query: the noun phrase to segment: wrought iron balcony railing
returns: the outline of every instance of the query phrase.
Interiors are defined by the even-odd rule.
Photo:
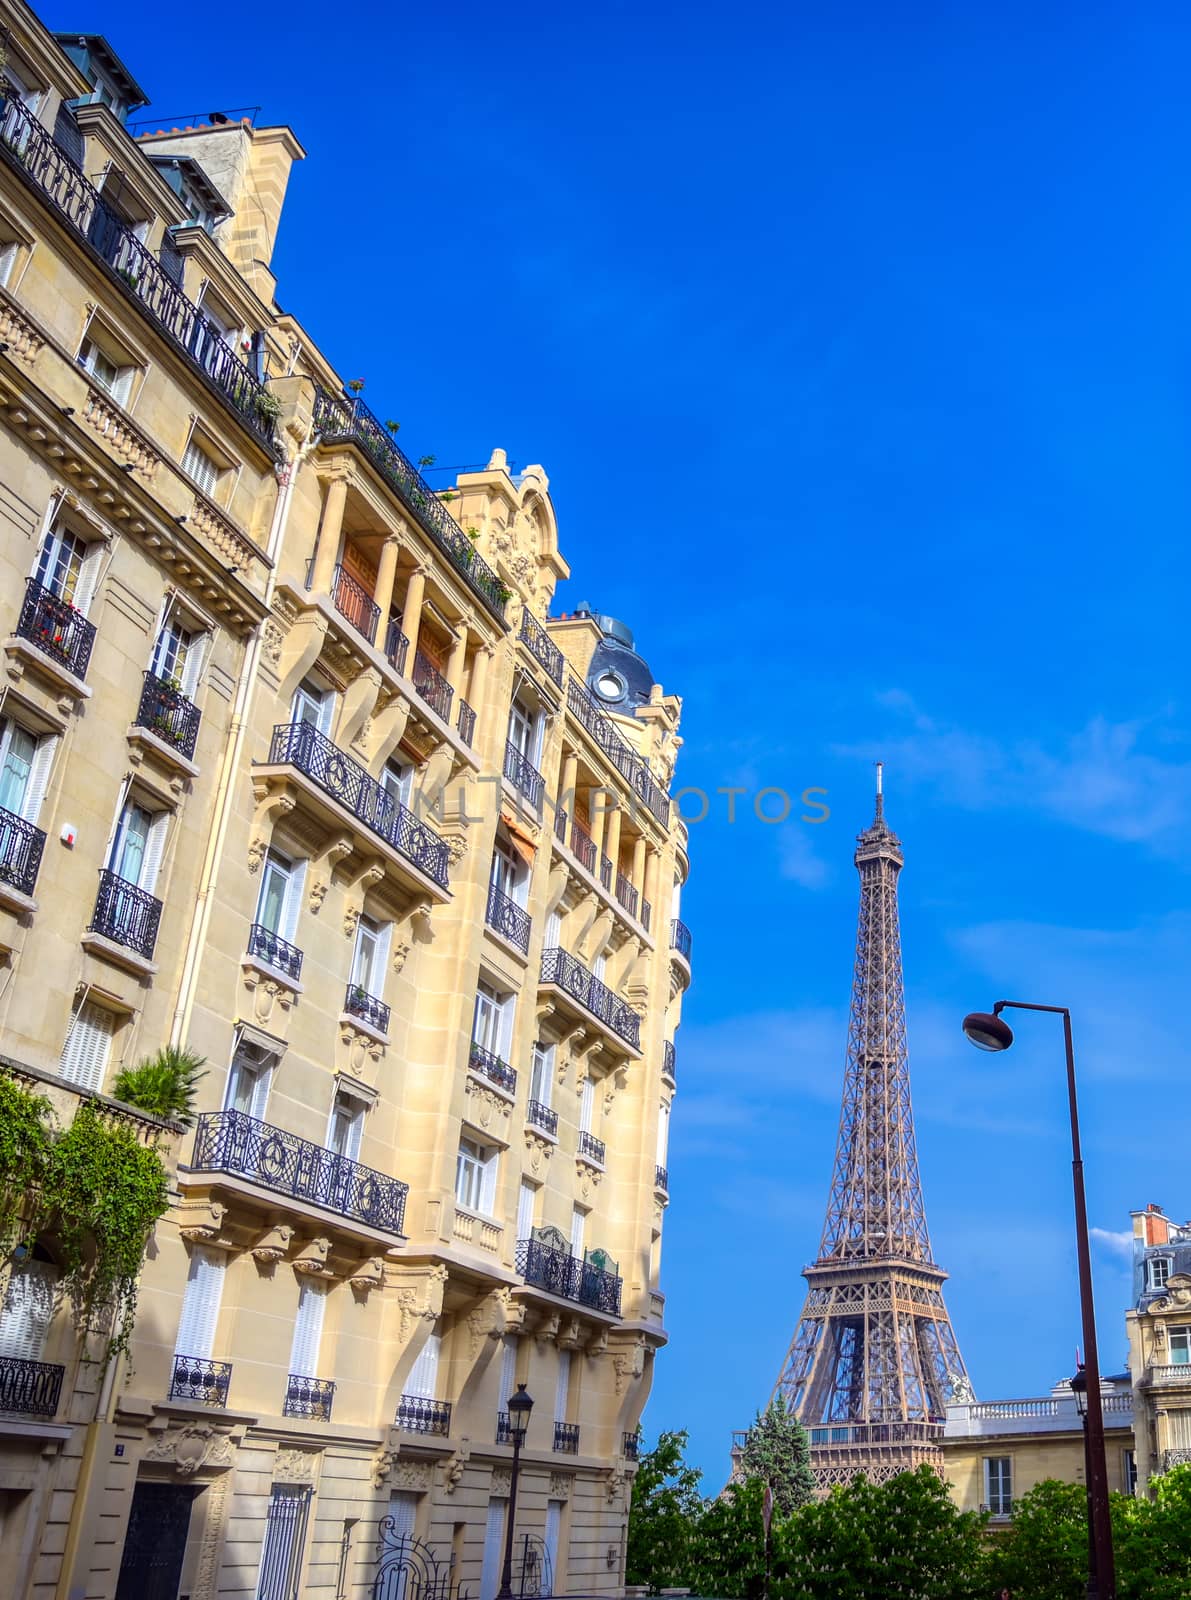
[[[540,808],[544,785],[542,776],[523,753],[511,742],[507,742],[504,760],[504,776],[535,810]]]
[[[238,420],[272,452],[276,409],[272,395],[230,348],[217,328],[187,296],[163,265],[151,255],[47,131],[14,94],[8,84],[0,80],[0,144],[9,160],[114,278],[126,289],[143,313],[166,335],[237,415]]]
[[[449,726],[454,691],[444,676],[421,650],[416,650],[412,675],[412,681],[422,699]]]
[[[669,1192],[668,1170],[665,1166],[659,1165],[655,1165],[655,1188],[665,1193]]]
[[[409,646],[409,639],[402,631],[396,619],[390,619],[385,636],[385,654],[394,670],[399,674],[404,673]]]
[[[578,1453],[580,1433],[579,1425],[556,1421],[554,1428],[554,1439],[553,1448],[555,1452],[574,1454]]]
[[[254,923],[250,926],[247,950],[248,955],[257,957],[295,981],[300,979],[303,960],[303,952],[263,925]]]
[[[542,951],[541,983],[555,985],[571,996],[593,1016],[602,1022],[634,1049],[639,1048],[640,1036],[640,1019],[627,1002],[619,997],[572,955],[557,946]]]
[[[622,1452],[627,1460],[635,1461],[639,1459],[640,1434],[636,1432],[627,1432],[623,1434],[622,1445]]]
[[[644,760],[623,740],[606,714],[597,707],[592,699],[575,679],[571,678],[567,686],[567,707],[625,778],[632,790],[664,825],[669,821],[669,799],[665,790],[653,776]]]
[[[32,896],[34,890],[46,839],[45,833],[14,813],[0,809],[0,881],[23,894]]]
[[[676,1081],[676,1048],[674,1042],[666,1040],[663,1047],[663,1074],[672,1081]]]
[[[526,607],[522,613],[519,637],[530,652],[545,669],[554,682],[560,686],[563,682],[564,660],[562,653],[550,638],[546,631]]]
[[[510,1414],[506,1411],[498,1411],[497,1416],[495,1442],[499,1444],[512,1444],[512,1432]]]
[[[581,1129],[578,1136],[577,1150],[579,1155],[601,1166],[605,1164],[606,1152],[606,1144],[589,1132]]]
[[[612,885],[613,863],[610,857],[601,853],[599,871],[600,880],[603,887],[610,892]]]
[[[531,918],[514,900],[494,884],[490,884],[487,903],[486,921],[489,926],[519,948],[524,954],[528,953],[531,924]]]
[[[188,760],[193,759],[201,717],[199,710],[187,697],[162,678],[146,671],[135,724],[152,733]]]
[[[289,1374],[282,1415],[311,1418],[329,1422],[332,1414],[335,1386],[334,1381],[307,1377],[299,1374]]]
[[[557,1136],[558,1118],[557,1112],[539,1101],[531,1099],[527,1105],[527,1121],[531,1124],[537,1126],[552,1135]]]
[[[636,917],[638,908],[639,895],[637,890],[626,875],[622,872],[618,872],[616,878],[616,897],[619,902],[631,916]]]
[[[597,859],[599,853],[591,836],[576,819],[571,825],[570,848],[576,857],[589,873],[595,874]]]
[[[347,987],[343,1009],[349,1014],[355,1016],[368,1023],[382,1033],[388,1033],[391,1011],[389,1005],[371,995],[361,985],[349,983]]]
[[[85,678],[97,629],[77,609],[32,577],[26,580],[26,590],[15,632],[80,680]]]
[[[53,1417],[57,1411],[64,1374],[64,1366],[12,1357],[0,1357],[0,1412],[30,1416]]]
[[[396,1414],[395,1425],[402,1431],[425,1435],[444,1436],[449,1435],[452,1407],[450,1403],[404,1394],[400,1398]]]
[[[556,808],[555,817],[555,834],[559,841],[565,844],[567,839],[568,814],[565,809]]]
[[[476,713],[466,700],[459,699],[456,724],[460,737],[469,747],[473,744],[476,720]]]
[[[100,869],[100,884],[90,930],[102,935],[150,960],[153,956],[163,903],[144,890],[106,869]]]
[[[361,400],[338,397],[320,388],[315,393],[314,423],[324,443],[351,442],[358,446],[436,545],[440,548],[491,612],[503,621],[509,592],[444,505],[376,417]]]
[[[652,908],[651,903],[646,899],[642,899],[641,922],[644,929],[649,932],[651,924]]]
[[[616,1316],[620,1316],[621,1278],[536,1239],[518,1241],[516,1247],[516,1267],[526,1283],[555,1295]]]
[[[444,890],[448,885],[448,851],[444,841],[374,780],[357,762],[346,754],[309,722],[275,725],[269,756],[271,764],[291,764]]]
[[[334,569],[331,590],[331,599],[336,609],[370,644],[375,641],[380,612],[379,607],[368,590],[338,563]],[[313,567],[312,563],[307,582],[309,587]]]
[[[376,1229],[401,1235],[409,1185],[315,1143],[232,1109],[198,1116],[191,1165],[195,1172],[224,1172],[239,1175],[274,1192],[309,1202]]]
[[[181,1355],[175,1355],[169,1395],[170,1400],[186,1400],[214,1406],[226,1406],[232,1371],[232,1364]]]
[[[679,919],[675,918],[671,923],[671,948],[682,956],[689,962],[691,954],[692,938],[689,928]]]
[[[469,1053],[469,1067],[478,1074],[482,1075],[509,1093],[515,1093],[517,1077],[516,1070],[493,1052],[472,1041]]]

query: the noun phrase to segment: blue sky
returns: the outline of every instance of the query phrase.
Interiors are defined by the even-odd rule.
[[[193,49],[128,5],[53,7],[50,25],[102,29],[165,114],[258,102],[303,139],[275,259],[280,295],[382,416],[401,418],[403,445],[448,467],[483,462],[495,444],[548,470],[574,579],[559,602],[585,598],[631,622],[658,678],[685,698],[683,782],[827,789],[831,816],[823,825],[728,823],[722,800],[692,833],[693,874],[684,909],[695,935],[696,976],[681,1034],[664,1270],[672,1344],[660,1359],[646,1429],[685,1426],[712,1487],[723,1473],[729,1434],[767,1397],[793,1330],[821,1228],[836,1131],[856,909],[853,837],[871,818],[872,759],[886,759],[888,814],[907,848],[902,904],[914,1094],[928,1215],[955,1325],[978,1395],[1034,1394],[1070,1371],[1078,1335],[1060,1030],[1025,1018],[1010,1056],[980,1057],[959,1036],[959,1017],[1003,994],[1069,1004],[1076,1017],[1104,1365],[1123,1361],[1127,1212],[1152,1200],[1191,1213],[1186,1156],[1191,1117],[1177,1023],[1191,947],[1186,615],[1191,245],[1185,74],[1191,19],[1180,5],[689,5],[352,7],[332,34],[325,5],[261,11],[213,0]]]

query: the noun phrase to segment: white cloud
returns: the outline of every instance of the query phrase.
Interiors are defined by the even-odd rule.
[[[1090,1237],[1111,1254],[1131,1259],[1133,1251],[1133,1234],[1127,1231],[1116,1232],[1094,1226],[1089,1229]]]

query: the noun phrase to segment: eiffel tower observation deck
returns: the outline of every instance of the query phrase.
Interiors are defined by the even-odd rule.
[[[941,1442],[947,1402],[973,1396],[941,1292],[947,1275],[933,1259],[920,1183],[911,1102],[897,895],[897,880],[904,862],[901,843],[885,822],[881,769],[878,764],[875,820],[858,838],[854,859],[860,878],[859,919],[839,1137],[823,1233],[817,1259],[803,1271],[809,1291],[776,1388],[809,1431],[816,1484],[822,1490],[862,1473],[878,1482],[926,1462],[942,1470]]]

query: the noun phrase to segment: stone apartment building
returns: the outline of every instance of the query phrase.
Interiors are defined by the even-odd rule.
[[[1126,1315],[1137,1427],[1137,1474],[1140,1491],[1145,1492],[1153,1476],[1173,1466],[1191,1463],[1191,1223],[1175,1224],[1156,1203],[1132,1213],[1133,1247],[1132,1307]]]

